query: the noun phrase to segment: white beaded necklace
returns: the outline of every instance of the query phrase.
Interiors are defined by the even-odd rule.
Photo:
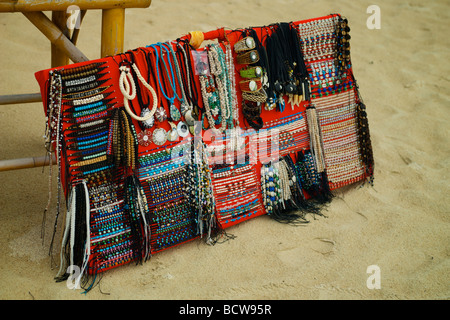
[[[140,121],[146,121],[150,120],[156,112],[157,104],[157,96],[155,91],[153,87],[145,81],[136,65],[133,62],[132,67],[141,83],[145,86],[152,95],[153,101],[153,105],[151,111],[143,117],[138,116],[133,113],[130,109],[129,102],[127,101],[133,100],[136,96],[136,86],[132,77],[130,68],[122,65],[119,69],[121,72],[119,79],[119,86],[122,93],[124,97],[124,105],[125,109],[130,116],[134,119]]]

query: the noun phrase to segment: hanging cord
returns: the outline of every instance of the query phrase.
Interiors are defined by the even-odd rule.
[[[171,84],[174,82],[174,78],[173,71],[170,75],[168,69],[163,56],[163,48],[165,48],[162,43],[157,43],[159,44],[155,44],[148,46],[152,48],[153,48],[156,55],[156,62],[155,62],[157,74],[157,81],[159,85],[159,89],[170,105],[173,104],[173,103],[177,96],[177,94],[174,90],[174,94],[173,97],[168,97],[169,93],[164,90],[163,83],[165,83],[165,81],[161,81],[160,79],[162,79],[159,68],[160,60],[162,60],[163,64],[164,68],[165,67],[169,82],[172,88],[175,86]],[[160,52],[158,52],[158,47],[160,48]],[[172,82],[170,78],[168,77],[172,76]],[[168,49],[167,52],[169,52]]]
[[[167,59],[169,64],[171,77],[169,79],[169,84],[173,91],[175,97],[182,103],[184,102],[185,98],[183,87],[183,83],[181,82],[181,78],[179,72],[179,68],[173,49],[171,45],[166,43],[161,43],[160,45],[167,53]],[[179,86],[181,90],[181,97],[178,95],[177,88],[178,87],[176,81],[178,81]],[[163,59],[164,64],[167,74],[169,74],[167,66],[165,60]],[[173,64],[175,66],[175,74],[174,72],[174,68]],[[174,61],[172,66],[172,59]],[[173,100],[172,103],[173,105]]]
[[[189,73],[189,66],[188,57],[185,49],[181,42],[178,38],[177,43],[177,49],[176,53],[178,54],[178,59],[181,66],[180,71],[181,80],[184,84],[183,88],[184,88],[185,99],[187,104],[189,107],[193,107],[193,96],[191,88],[191,81]],[[186,89],[187,86],[187,91]]]

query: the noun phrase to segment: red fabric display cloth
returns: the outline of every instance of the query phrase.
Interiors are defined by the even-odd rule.
[[[46,143],[57,159],[59,192],[68,205],[63,209],[59,200],[56,217],[62,216],[64,231],[59,279],[69,276],[64,266],[78,265],[84,278],[133,261],[143,262],[155,253],[197,238],[213,243],[223,234],[223,230],[243,221],[266,214],[281,222],[307,222],[305,214],[319,212],[321,205],[331,200],[334,189],[360,181],[373,181],[373,159],[365,107],[360,97],[351,67],[348,22],[338,14],[315,19],[235,30],[220,29],[205,33],[193,32],[173,41],[149,45],[114,56],[36,72],[36,78],[40,86],[47,120]],[[210,40],[204,47],[198,48],[202,40]]]

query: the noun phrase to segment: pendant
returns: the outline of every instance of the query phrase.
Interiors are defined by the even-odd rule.
[[[251,51],[249,55],[250,60],[250,64],[257,62],[259,59],[258,53],[255,51]]]
[[[137,136],[138,137],[138,141],[139,145],[146,147],[150,145],[152,141],[151,140],[151,134],[148,130],[144,130],[140,132],[139,132]]]
[[[145,128],[149,128],[153,127],[154,123],[154,119],[153,115],[150,119],[143,121],[142,122],[142,123]],[[141,114],[140,116],[144,118],[147,117],[150,112],[150,111],[146,106],[143,110],[142,108]]]
[[[156,119],[160,122],[162,122],[166,120],[167,119],[167,115],[165,110],[164,107],[159,106],[155,113],[155,115]]]
[[[176,141],[178,139],[179,135],[176,128],[172,128],[168,133],[167,136],[167,140],[169,140],[171,142]]]
[[[209,103],[211,112],[214,117],[218,115],[220,103],[219,98],[216,92],[213,92],[209,97],[208,101]]]
[[[277,80],[274,84],[274,90],[278,93],[282,93],[283,89],[283,85]]]
[[[184,138],[185,137],[189,134],[189,129],[187,124],[182,121],[180,121],[177,126],[177,131],[179,135],[180,136]]]
[[[181,119],[181,115],[180,112],[177,107],[173,104],[171,105],[170,106],[170,116],[173,121],[179,121]]]
[[[247,48],[247,49],[251,49],[255,48],[255,40],[251,37],[247,37],[245,40],[245,44]]]
[[[192,110],[189,110],[189,112],[188,110],[184,116],[185,116],[186,123],[190,126],[194,125],[195,121],[192,115]]]
[[[184,116],[185,115],[187,111],[192,110],[192,106],[189,105],[185,103],[182,103],[180,108],[181,112],[181,114]]]
[[[211,114],[214,116],[212,117],[216,117],[219,113],[219,109],[218,106],[214,105],[211,109]]]
[[[255,70],[255,77],[257,78],[261,78],[262,76],[262,68],[260,67],[256,67]]]
[[[167,133],[165,129],[161,128],[158,128],[153,131],[153,133],[152,138],[154,143],[157,145],[161,146],[162,145],[167,141]]]
[[[171,130],[168,131],[167,135],[167,139],[172,142],[177,140],[179,136],[177,129],[177,127],[171,122],[168,123],[171,125]]]
[[[288,83],[285,87],[285,89],[286,93],[290,94],[294,94],[294,93],[297,89],[296,85],[293,83],[292,82]]]

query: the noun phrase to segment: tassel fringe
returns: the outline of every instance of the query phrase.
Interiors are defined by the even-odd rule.
[[[65,218],[65,227],[61,244],[60,261],[60,267],[55,279],[58,282],[66,280],[71,276],[74,281],[73,289],[83,288],[88,285],[92,287],[93,283],[89,279],[92,270],[90,270],[91,250],[90,227],[90,209],[89,192],[85,181],[84,180],[72,186],[68,198],[68,206]]]

